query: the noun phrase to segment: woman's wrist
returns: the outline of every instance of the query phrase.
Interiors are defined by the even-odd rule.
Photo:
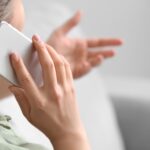
[[[85,150],[90,150],[90,147],[88,139],[86,134],[85,131],[82,131],[80,132],[64,134],[63,136],[53,140],[51,140],[51,142],[53,146],[54,150],[78,150],[76,149]]]

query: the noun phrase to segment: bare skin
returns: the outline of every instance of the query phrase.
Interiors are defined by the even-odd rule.
[[[39,37],[35,36],[33,38],[33,44],[37,50],[40,62],[42,67],[44,84],[40,87],[37,87],[26,68],[21,58],[17,54],[13,53],[11,56],[12,65],[20,83],[19,87],[13,86],[10,87],[11,92],[15,95],[17,101],[24,115],[28,120],[31,123],[35,126],[40,130],[49,138],[53,145],[55,150],[90,150],[89,143],[79,114],[78,107],[74,90],[73,83],[73,77],[78,78],[86,74],[93,68],[102,63],[106,58],[110,58],[114,56],[114,50],[101,51],[101,49],[106,46],[118,46],[122,44],[122,41],[119,39],[103,39],[99,38],[95,39],[72,39],[67,37],[67,33],[74,27],[79,23],[81,14],[79,12],[64,24],[53,32],[53,33],[49,38],[46,44],[39,39]],[[14,4],[12,8],[13,15],[12,19],[10,23],[15,27],[20,30],[22,30],[24,22],[24,13],[23,9],[22,0],[13,0]],[[0,93],[0,98],[4,97],[9,94],[7,89],[8,85],[4,86],[5,83],[0,82],[0,88],[5,90],[8,92]],[[100,48],[100,51],[89,51],[89,49],[94,49],[96,48]],[[55,50],[52,48],[54,46]]]
[[[38,56],[42,69],[43,75],[43,79],[44,83],[41,87],[37,87],[37,86],[25,66],[21,58],[15,53],[11,54],[11,58],[12,64],[20,85],[19,87],[13,86],[10,87],[11,92],[15,95],[17,101],[24,115],[28,120],[31,123],[45,134],[50,140],[55,150],[78,150],[76,149],[85,150],[90,150],[90,145],[89,147],[88,141],[80,116],[76,99],[76,95],[74,89],[73,79],[72,74],[69,63],[51,47],[42,42],[38,36],[33,36],[33,44],[37,50]]]
[[[107,39],[99,38],[89,38],[85,39],[77,38],[78,39],[68,37],[67,34],[69,32],[75,27],[78,25],[81,19],[81,14],[79,10],[75,15],[55,30],[49,38],[46,43],[51,46],[54,47],[57,52],[65,57],[70,64],[74,79],[79,78],[83,76],[89,72],[94,68],[97,66],[101,65],[106,59],[111,58],[115,56],[115,50],[113,49],[109,49],[101,50],[107,47],[118,46],[122,45],[122,40],[118,38],[111,38]],[[19,30],[21,31],[23,29],[24,23],[24,11],[22,3],[22,0],[14,0],[12,10],[13,8],[13,15],[12,19],[10,23]],[[5,91],[0,93],[0,99],[2,99],[10,95],[10,93],[8,89],[8,82],[2,80],[4,79],[0,78],[0,89],[4,89],[2,90]],[[97,51],[93,51],[96,47]]]
[[[85,39],[79,38],[69,38],[67,35],[72,29],[78,25],[81,19],[81,13],[79,10],[74,16],[67,21],[61,26],[56,29],[49,38],[47,42],[47,43],[55,48],[57,52],[64,56],[67,60],[70,63],[72,72],[75,79],[80,77],[83,76],[89,72],[95,67],[101,65],[106,59],[111,58],[115,56],[115,50],[113,49],[109,49],[108,47],[120,46],[123,43],[121,39],[117,38],[89,38]],[[94,50],[96,47],[97,51]]]

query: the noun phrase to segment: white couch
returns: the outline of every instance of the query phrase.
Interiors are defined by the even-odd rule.
[[[121,131],[122,132],[125,148],[128,150],[149,150],[150,148],[150,96],[150,80],[145,78],[132,78],[118,77],[114,78],[108,76],[104,78],[107,89],[108,92],[111,97],[116,113]]]

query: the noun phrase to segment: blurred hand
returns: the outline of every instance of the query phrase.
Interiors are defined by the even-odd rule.
[[[60,150],[71,150],[69,149],[76,150],[78,149],[83,150],[88,150],[89,148],[86,135],[83,126],[81,122],[77,104],[74,88],[72,74],[70,68],[70,66],[66,60],[61,56],[51,47],[42,42],[38,36],[33,36],[33,45],[37,51],[39,60],[42,68],[43,76],[43,86],[37,87],[30,74],[26,68],[21,58],[17,54],[13,53],[11,56],[12,65],[17,77],[21,87],[11,86],[10,89],[15,96],[25,117],[36,127],[42,131],[51,141],[55,149]]]
[[[101,49],[109,46],[118,46],[122,44],[122,41],[119,39],[109,38],[111,39],[103,39],[99,38],[93,39],[95,38],[89,39],[80,39],[82,38],[75,39],[67,37],[67,33],[69,32],[80,23],[81,14],[82,13],[78,12],[76,14],[65,23],[61,26],[55,30],[49,38],[47,42],[50,45],[55,48],[57,52],[61,54],[67,59],[71,66],[71,68],[73,75],[74,78],[77,78],[82,76],[89,72],[92,68],[97,66],[98,65],[102,64],[102,63],[104,59],[113,57],[115,54],[114,50],[108,49],[108,48],[104,50]],[[98,48],[100,49],[96,51],[90,49],[96,49],[94,48]]]

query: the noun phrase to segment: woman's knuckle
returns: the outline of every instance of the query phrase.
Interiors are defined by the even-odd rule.
[[[40,110],[45,110],[46,106],[46,103],[44,102],[40,102],[42,101],[38,102],[36,105],[36,108]]]
[[[58,93],[55,93],[56,102],[57,101],[61,101],[63,96],[62,95],[62,94],[57,92]]]
[[[30,75],[27,75],[21,78],[22,83],[30,83]]]
[[[50,61],[44,61],[43,64],[45,69],[50,69],[54,67],[53,62],[49,60]]]
[[[68,61],[65,61],[65,65],[67,69],[68,67],[70,70],[70,65]]]
[[[17,95],[15,95],[18,100],[21,100],[23,98],[21,94],[17,93],[15,94]]]
[[[72,85],[70,89],[73,95],[74,93],[75,95],[75,89]]]
[[[63,95],[61,91],[59,90],[57,89],[59,88],[54,88],[52,92],[53,97],[56,101],[60,101],[62,99]]]
[[[74,87],[70,85],[66,85],[64,89],[65,93],[68,94],[68,93],[73,94],[75,93],[75,91]]]
[[[39,42],[39,46],[41,50],[45,50],[46,48],[45,44],[43,42]]]
[[[60,59],[59,59],[55,60],[56,67],[57,66],[64,66],[64,62]]]

